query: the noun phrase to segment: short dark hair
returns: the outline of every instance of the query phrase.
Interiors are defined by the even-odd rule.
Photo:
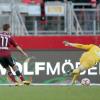
[[[10,27],[10,25],[8,24],[4,24],[3,27],[3,31],[7,31]]]

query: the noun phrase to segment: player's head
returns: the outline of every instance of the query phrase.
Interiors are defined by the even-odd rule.
[[[3,31],[8,31],[9,33],[10,29],[10,25],[8,24],[4,24],[3,27]]]

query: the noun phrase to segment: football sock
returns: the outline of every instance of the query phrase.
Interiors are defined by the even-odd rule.
[[[74,74],[72,80],[72,84],[75,84],[76,80],[78,80],[78,78],[80,74],[78,73],[76,74]]]
[[[77,68],[78,69],[74,69],[72,73],[72,78],[73,76],[72,80],[72,84],[75,84],[76,80],[78,80],[80,74],[80,70]]]
[[[12,82],[15,82],[13,83],[17,82],[15,78],[15,77],[12,72],[8,72],[8,75]]]
[[[23,76],[18,69],[16,72],[16,75],[21,79],[19,80],[24,81],[24,77]]]

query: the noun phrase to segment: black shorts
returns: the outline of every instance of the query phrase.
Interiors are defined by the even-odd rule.
[[[0,57],[0,63],[4,68],[8,68],[9,66],[13,67],[15,65],[15,61],[13,60],[11,56],[9,57]]]

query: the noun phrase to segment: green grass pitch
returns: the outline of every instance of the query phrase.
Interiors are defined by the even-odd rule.
[[[88,87],[82,86],[22,86],[18,87],[10,86],[12,87],[6,86],[0,86],[0,100],[100,100],[100,86],[86,86]]]

